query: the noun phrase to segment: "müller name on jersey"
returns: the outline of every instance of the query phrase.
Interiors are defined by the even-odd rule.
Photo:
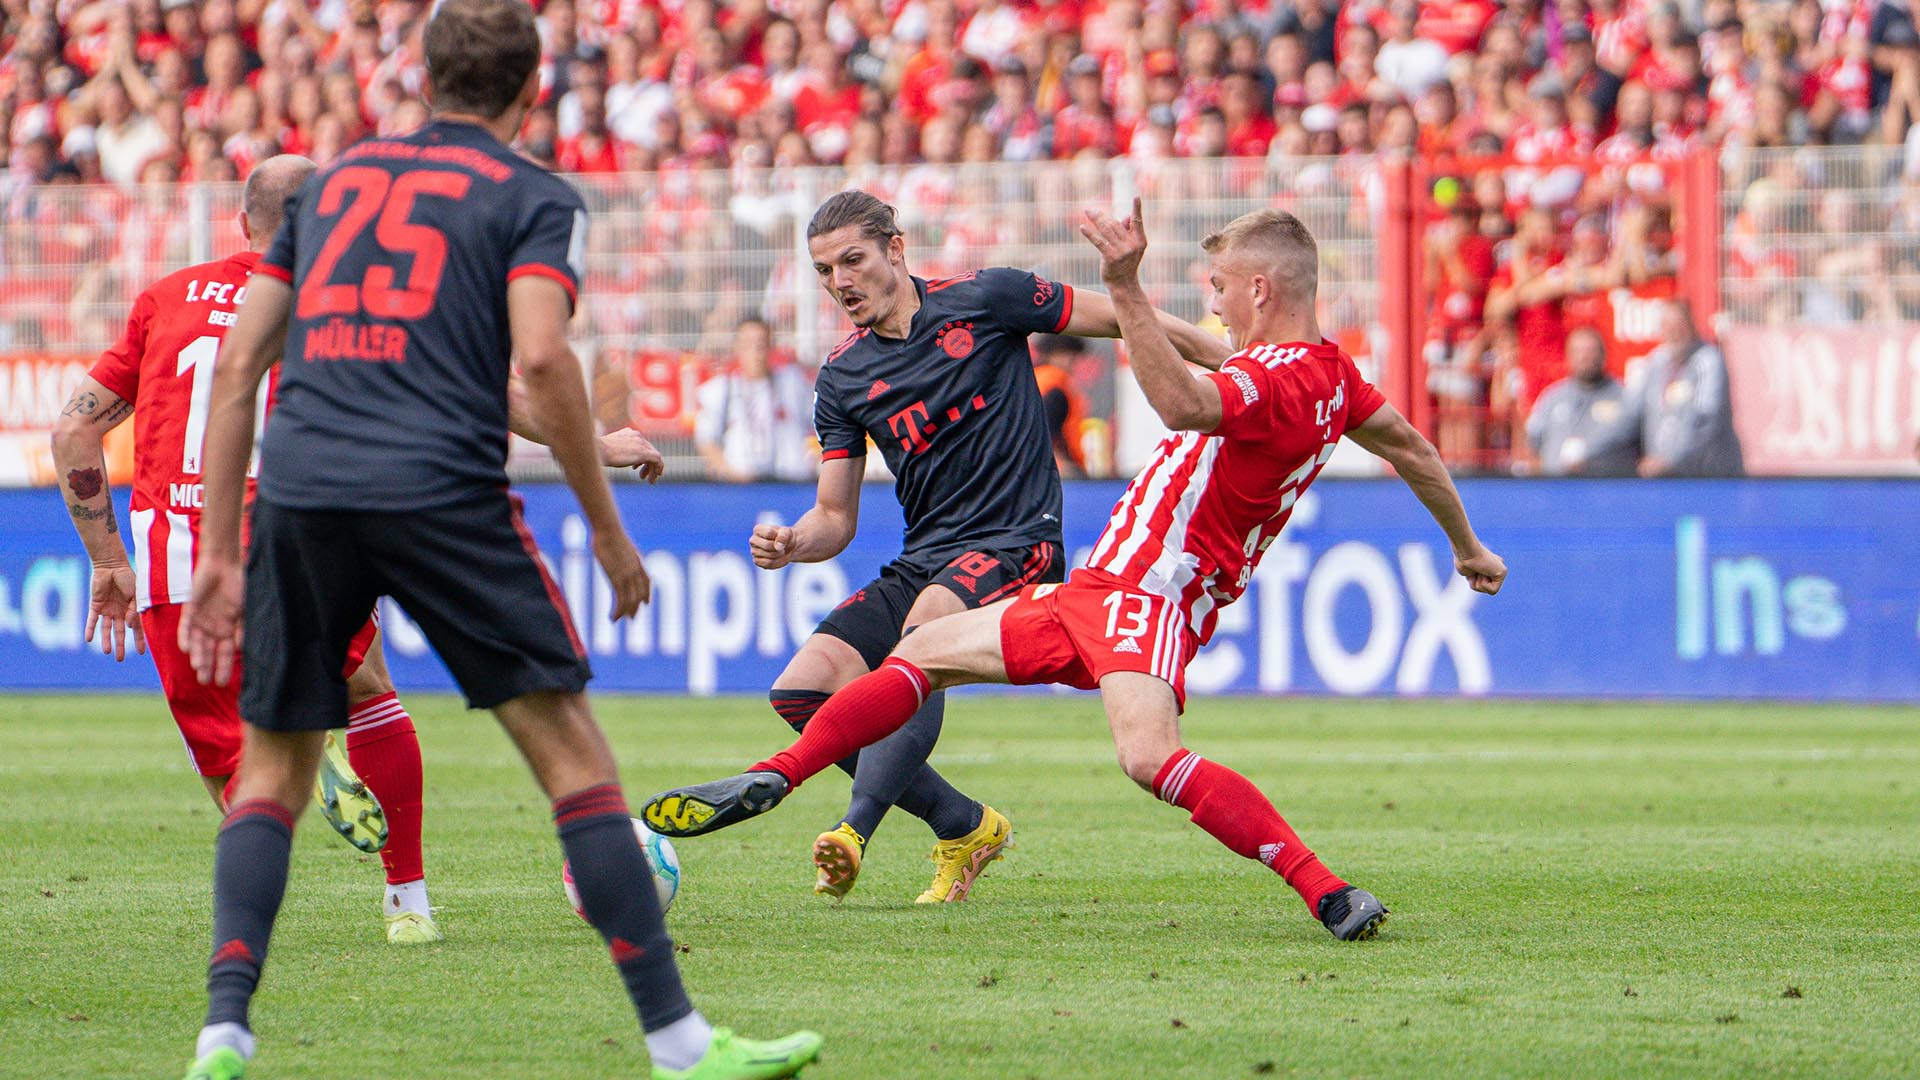
[[[335,318],[308,330],[303,341],[302,358],[309,361],[349,360],[398,363],[404,361],[409,333],[402,327],[361,323]]]

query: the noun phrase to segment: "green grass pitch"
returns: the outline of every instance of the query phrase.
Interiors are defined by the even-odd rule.
[[[1376,942],[1336,944],[1276,877],[1228,852],[1118,773],[1094,697],[961,697],[953,703],[936,765],[1015,820],[1017,846],[963,906],[914,907],[929,870],[925,827],[898,814],[877,834],[857,890],[839,907],[811,895],[810,839],[835,821],[847,788],[836,772],[811,783],[771,817],[680,845],[686,881],[670,920],[695,1000],[713,1020],[765,1036],[808,1025],[829,1036],[819,1079],[946,1077],[1913,1076],[1920,1047],[1920,709],[1201,699],[1186,720],[1187,743],[1259,782],[1334,869],[1378,892],[1394,912]],[[428,761],[428,873],[449,941],[432,949],[389,950],[377,922],[378,869],[306,816],[295,845],[293,881],[254,1014],[264,1079],[642,1077],[641,1036],[598,941],[565,905],[546,805],[492,722],[444,697],[413,696]],[[213,811],[191,775],[158,697],[7,697],[0,708],[0,1077],[173,1078],[183,1071],[202,1010]],[[779,746],[786,731],[760,700],[601,697],[597,707],[620,753],[631,802],[668,783],[714,777]]]

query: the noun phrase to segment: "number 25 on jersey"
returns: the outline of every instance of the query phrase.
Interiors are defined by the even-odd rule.
[[[433,196],[457,200],[467,195],[472,178],[464,173],[441,170],[413,170],[395,177],[383,169],[366,166],[348,166],[335,171],[322,190],[315,210],[320,217],[339,216],[298,291],[297,317],[305,321],[332,315],[364,315],[382,319],[418,319],[432,311],[446,262],[446,237],[435,227],[409,221],[419,197]],[[331,283],[340,262],[371,222],[375,241],[386,253],[411,257],[404,282],[398,280],[393,265],[369,265],[359,283]]]

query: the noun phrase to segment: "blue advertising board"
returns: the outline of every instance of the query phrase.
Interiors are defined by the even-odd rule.
[[[1188,675],[1192,692],[1632,698],[1744,698],[1920,702],[1920,483],[1908,481],[1467,481],[1460,487],[1482,537],[1507,560],[1512,577],[1499,597],[1477,596],[1454,576],[1445,540],[1409,491],[1394,480],[1325,480],[1316,485]],[[744,540],[756,521],[794,521],[811,503],[811,488],[789,486],[623,485],[616,490],[654,582],[654,601],[635,621],[609,622],[610,594],[590,555],[585,527],[570,493],[557,485],[524,488],[528,523],[552,565],[592,655],[598,690],[762,693],[820,618],[897,551],[901,516],[888,488],[870,485],[863,498],[861,537],[835,561],[768,573],[751,566]],[[0,490],[0,689],[155,688],[152,664],[137,656],[119,665],[82,644],[89,565],[53,490]],[[403,688],[447,688],[452,684],[418,632],[390,602],[384,605],[390,666]],[[1104,522],[1121,485],[1091,482],[1066,488],[1067,541],[1078,562]]]

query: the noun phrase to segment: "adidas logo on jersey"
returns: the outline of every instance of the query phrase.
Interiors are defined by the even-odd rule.
[[[1142,650],[1135,638],[1128,637],[1123,639],[1112,648],[1114,653],[1122,653],[1141,654]]]
[[[871,401],[879,397],[890,389],[890,385],[885,380],[881,379],[875,381],[872,385],[867,395],[867,400]]]

